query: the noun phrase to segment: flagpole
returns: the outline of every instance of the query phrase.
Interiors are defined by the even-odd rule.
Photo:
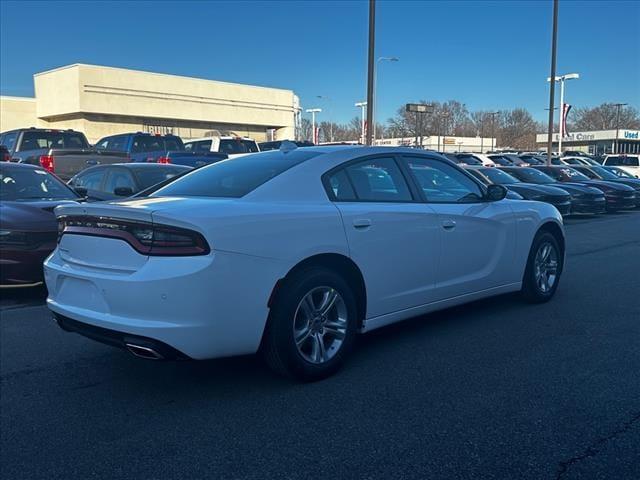
[[[561,156],[562,154],[562,142],[564,135],[564,85],[565,81],[563,76],[560,79],[560,106],[559,111],[560,115],[559,130],[558,151],[558,155]]]

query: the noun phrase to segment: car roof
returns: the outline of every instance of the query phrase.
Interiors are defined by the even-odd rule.
[[[45,170],[41,167],[36,165],[27,164],[23,163],[9,162],[0,162],[0,169],[22,169],[41,170]]]

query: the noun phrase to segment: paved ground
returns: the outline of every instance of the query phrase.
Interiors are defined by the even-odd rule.
[[[301,386],[273,376],[253,357],[211,362],[154,363],[138,360],[120,351],[62,332],[51,322],[44,306],[18,306],[29,298],[4,299],[1,315],[1,474],[4,479],[73,478],[332,478],[511,479],[640,479],[640,212],[568,221],[568,260],[566,272],[554,302],[540,306],[523,305],[513,296],[499,297],[405,322],[364,336],[351,362],[335,377],[320,383]]]

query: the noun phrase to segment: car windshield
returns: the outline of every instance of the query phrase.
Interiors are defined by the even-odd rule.
[[[464,163],[468,165],[482,165],[482,162],[475,157],[471,155],[458,155],[457,158],[459,162]]]
[[[36,131],[28,131],[24,132],[19,148],[20,151],[26,151],[42,149],[56,149],[60,148],[73,149],[79,149],[88,148],[88,144],[82,134],[77,132],[55,131]]]
[[[70,189],[54,176],[41,169],[23,168],[0,169],[0,200],[5,201],[10,201],[76,199],[79,197]]]
[[[514,176],[523,182],[540,184],[555,183],[554,178],[539,170],[531,168],[521,168],[507,170],[507,172],[513,176]]]
[[[503,171],[496,168],[485,168],[480,171],[487,177],[488,177],[491,182],[497,184],[503,184],[507,185],[509,184],[520,183],[520,180],[509,174]]]
[[[228,154],[229,155],[250,153],[254,153],[259,151],[257,145],[254,141],[250,140],[236,139],[221,139],[220,141],[219,152]]]
[[[606,180],[617,180],[618,178],[616,175],[602,167],[598,166],[592,166],[589,168],[603,179]]]
[[[188,168],[181,168],[178,166],[170,166],[164,167],[158,168],[134,168],[133,171],[136,178],[142,189],[145,189],[176,176],[190,169]]]
[[[274,150],[258,154],[239,157],[223,161],[198,169],[179,178],[151,194],[152,197],[165,196],[186,196],[227,197],[236,198],[241,197],[290,168],[320,154],[306,149],[302,149],[286,153]]]

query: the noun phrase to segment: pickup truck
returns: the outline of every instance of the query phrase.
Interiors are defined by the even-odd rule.
[[[99,140],[96,144],[96,149],[100,152],[116,152],[127,155],[131,162],[158,163],[183,165],[193,167],[197,167],[227,158],[226,154],[218,153],[186,151],[183,143],[180,137],[171,134],[163,135],[157,135],[141,132],[109,136]]]
[[[71,130],[63,130],[31,128],[8,131],[0,134],[0,143],[6,147],[11,162],[23,163],[41,166],[66,181],[74,175],[85,168],[99,164],[120,163],[129,161],[126,156],[116,152],[100,152],[92,149],[83,133]]]

